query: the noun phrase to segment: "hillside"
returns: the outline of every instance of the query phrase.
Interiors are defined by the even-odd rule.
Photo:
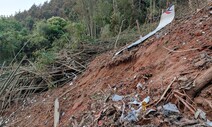
[[[152,37],[137,47],[120,55],[113,57],[115,50],[97,56],[89,65],[87,70],[75,80],[66,85],[61,88],[53,89],[26,99],[21,105],[18,103],[4,113],[4,117],[9,119],[5,126],[23,127],[33,126],[53,127],[54,118],[54,102],[56,98],[59,98],[60,123],[59,126],[72,126],[76,127],[81,126],[159,126],[197,126],[206,125],[206,120],[202,120],[204,116],[202,112],[197,115],[196,111],[199,109],[206,113],[206,118],[212,121],[212,43],[212,20],[211,5],[210,5],[193,14],[186,19],[177,20],[163,30],[156,36]],[[144,106],[148,109],[139,111],[136,122],[130,122],[126,120],[120,121],[121,115],[127,115],[131,110],[128,103],[134,100],[141,101],[148,96],[150,97],[150,102]],[[170,102],[176,105],[179,113],[169,111],[168,113],[161,110],[161,106]],[[126,97],[120,101],[113,101],[112,98],[114,94]],[[153,112],[147,113],[151,108]],[[198,118],[193,118],[195,113]],[[138,108],[138,104],[133,107]]]

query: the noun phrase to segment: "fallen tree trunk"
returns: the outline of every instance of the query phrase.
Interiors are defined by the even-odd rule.
[[[189,91],[188,92],[192,97],[193,98],[194,98],[199,95],[199,94],[203,89],[212,84],[212,67],[210,67],[210,68],[206,70],[203,74],[196,78],[195,82],[193,83],[195,83],[195,87]]]

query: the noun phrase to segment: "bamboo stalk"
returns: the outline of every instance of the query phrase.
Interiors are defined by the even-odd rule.
[[[126,19],[122,20],[121,24],[117,38],[115,42],[114,48],[116,49],[117,48],[117,44],[122,30],[123,24],[125,20]]]

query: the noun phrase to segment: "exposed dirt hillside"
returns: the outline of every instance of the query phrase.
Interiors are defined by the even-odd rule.
[[[51,90],[27,99],[19,109],[20,104],[15,105],[12,109],[6,112],[5,116],[10,116],[7,126],[34,127],[34,126],[53,127],[54,118],[54,100],[59,97],[60,109],[60,126],[133,126],[137,125],[160,126],[167,126],[202,125],[206,122],[200,118],[194,120],[194,114],[198,108],[205,112],[208,120],[212,120],[212,82],[211,84],[212,70],[212,16],[210,7],[207,7],[194,14],[187,19],[175,21],[159,34],[149,39],[137,47],[114,58],[113,55],[115,51],[108,52],[97,57],[90,64],[86,72],[80,76],[73,82],[61,88]],[[111,98],[114,94],[136,98],[141,101],[148,96],[150,96],[150,102],[145,106],[148,110],[143,110],[139,113],[137,122],[120,121],[121,113],[127,114],[129,112],[127,99],[115,103]],[[169,102],[175,104],[181,113],[164,116],[164,112],[160,112],[158,108]],[[145,114],[149,109],[158,109],[152,113]],[[143,84],[137,87],[138,83]],[[162,97],[161,102],[159,99]],[[168,89],[170,84],[170,89]],[[123,108],[124,104],[125,110]]]

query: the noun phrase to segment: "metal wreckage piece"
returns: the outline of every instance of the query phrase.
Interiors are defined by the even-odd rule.
[[[136,46],[138,45],[153,35],[158,31],[165,27],[166,25],[170,24],[173,20],[175,16],[175,14],[174,5],[171,5],[161,16],[160,22],[156,29],[143,37],[140,38],[140,39],[126,47],[115,53],[115,56],[119,55],[121,53],[125,50],[127,50],[131,49],[131,48]]]

